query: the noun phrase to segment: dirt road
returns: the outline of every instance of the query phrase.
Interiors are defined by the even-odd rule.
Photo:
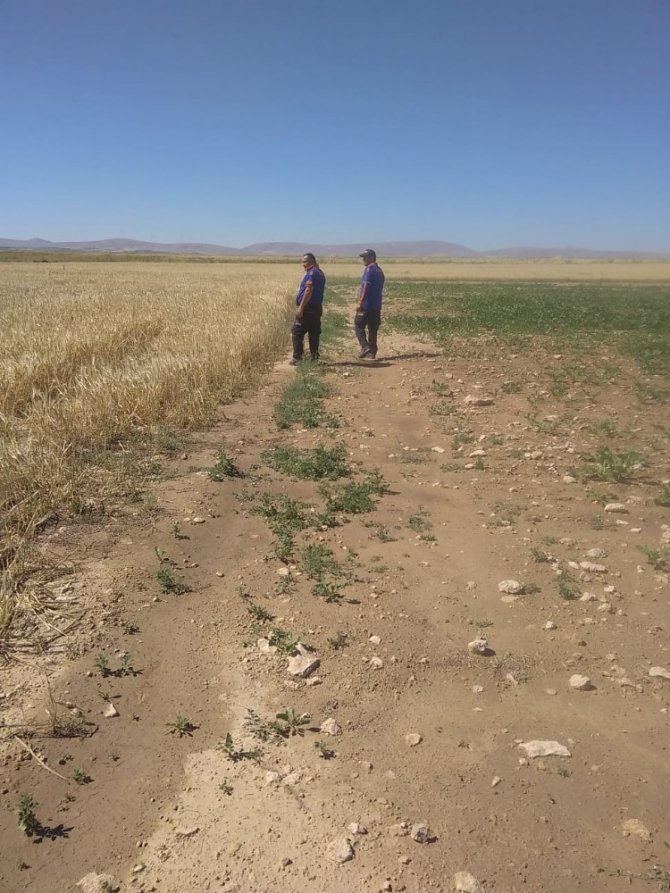
[[[386,336],[377,363],[356,362],[349,344],[325,362],[332,393],[325,405],[340,427],[277,430],[272,409],[294,370],[280,363],[259,394],[227,407],[220,424],[171,463],[169,478],[156,487],[154,519],[116,519],[100,529],[64,528],[47,535],[46,553],[76,561],[73,578],[54,584],[54,596],[80,621],[63,640],[70,660],[53,652],[7,672],[3,686],[5,716],[20,736],[5,735],[0,832],[2,891],[71,891],[89,873],[109,876],[122,890],[220,893],[479,890],[515,893],[654,891],[670,880],[668,678],[649,674],[652,667],[670,670],[668,572],[646,559],[669,543],[670,510],[654,503],[658,480],[670,475],[653,414],[636,406],[626,372],[599,397],[577,394],[567,403],[543,391],[541,357],[489,354],[449,359],[429,344]],[[263,493],[287,495],[321,511],[320,482],[297,480],[271,469],[261,454],[279,445],[308,449],[342,443],[356,481],[378,468],[389,486],[370,512],[339,514],[339,526],[307,526],[296,535],[293,559],[283,563],[275,555],[276,536],[257,509]],[[599,501],[573,474],[580,453],[598,445],[597,421],[610,421],[641,445],[648,465]],[[335,558],[339,575],[318,595],[304,555],[310,545]],[[52,710],[60,721],[88,722],[86,737],[26,736]],[[16,812],[22,792],[34,798],[38,830],[29,838],[17,829]],[[214,482],[205,473],[223,447],[244,475]],[[557,742],[571,755],[531,757],[521,745],[535,740]],[[305,678],[286,670],[297,641],[304,644]],[[181,595],[160,591],[159,570],[187,588]],[[89,890],[104,889],[102,878],[88,878]]]

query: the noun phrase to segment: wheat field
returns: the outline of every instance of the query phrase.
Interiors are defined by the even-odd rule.
[[[26,538],[51,513],[76,514],[128,484],[129,454],[140,445],[148,446],[157,428],[200,429],[212,421],[220,401],[228,400],[267,369],[267,364],[288,350],[289,307],[302,268],[298,265],[209,265],[142,263],[56,264],[4,263],[0,274],[0,564],[4,573],[5,606],[0,609],[0,630],[10,612],[7,576]]]

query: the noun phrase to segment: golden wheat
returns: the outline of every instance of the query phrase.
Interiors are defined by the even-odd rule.
[[[2,517],[0,560],[6,569],[19,541],[49,511],[85,504],[94,491],[99,494],[110,452],[119,451],[129,438],[140,439],[160,425],[184,429],[200,428],[211,421],[220,402],[229,399],[288,347],[288,306],[300,269],[286,265],[266,266],[129,264],[3,265],[0,298],[0,510]]]

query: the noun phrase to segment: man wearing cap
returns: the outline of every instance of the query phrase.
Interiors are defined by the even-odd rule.
[[[304,350],[304,338],[307,333],[311,359],[314,361],[318,360],[323,299],[326,282],[326,277],[319,267],[313,253],[306,253],[302,258],[304,273],[296,298],[297,309],[292,331],[293,356],[290,365],[297,365],[302,361]]]
[[[367,248],[358,256],[362,258],[365,267],[361,280],[359,296],[354,323],[356,335],[361,348],[359,358],[375,359],[377,354],[377,335],[381,320],[382,295],[385,279],[384,273],[377,263],[376,258],[376,253],[373,249]]]

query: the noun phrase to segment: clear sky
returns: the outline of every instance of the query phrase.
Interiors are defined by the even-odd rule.
[[[670,251],[670,0],[177,0],[0,0],[0,238],[82,240],[121,236],[156,241],[204,241],[239,247],[258,241],[360,242],[437,238],[481,249],[526,245]]]

